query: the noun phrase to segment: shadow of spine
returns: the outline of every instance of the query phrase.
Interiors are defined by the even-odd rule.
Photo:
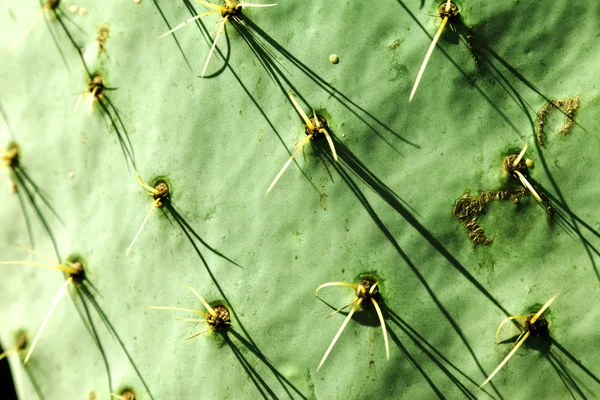
[[[444,306],[427,282],[425,278],[400,246],[387,227],[374,210],[350,174],[350,172],[357,177],[398,213],[438,252],[460,273],[472,284],[493,304],[508,316],[508,312],[500,304],[433,235],[421,224],[417,220],[402,203],[399,197],[376,177],[341,143],[333,136],[341,163],[334,163],[331,156],[325,151],[325,155],[348,187],[354,194],[386,238],[392,245],[398,254],[416,276],[438,308],[455,331],[484,377],[487,375],[461,328]],[[492,385],[498,397],[502,398],[496,388]]]
[[[240,332],[230,327],[227,332],[237,339],[241,345],[252,353],[262,364],[268,368],[281,387],[289,398],[295,398],[308,399],[305,395],[274,366],[262,352],[254,341],[237,314],[233,305],[228,298],[199,248],[194,239],[195,238],[206,246],[205,242],[201,238],[179,214],[173,213],[173,209],[169,209],[170,212],[197,254],[210,278],[223,300],[231,309],[233,318],[240,328]],[[223,335],[227,343],[245,371],[263,398],[267,398],[267,393],[274,398],[278,398],[274,391],[262,376],[251,365],[247,359],[230,338],[226,337],[227,333]],[[217,252],[214,253],[233,263],[229,258]]]

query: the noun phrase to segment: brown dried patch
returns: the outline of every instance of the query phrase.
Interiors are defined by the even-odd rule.
[[[536,122],[537,128],[537,132],[536,134],[538,142],[541,146],[544,146],[544,127],[546,123],[546,118],[549,112],[555,109],[559,109],[563,111],[565,115],[565,122],[562,128],[557,133],[557,135],[561,134],[564,135],[568,134],[576,125],[575,119],[580,103],[580,98],[578,95],[577,97],[564,99],[555,99],[551,98],[549,102],[538,112]]]
[[[475,64],[475,65],[477,72],[481,72],[481,67],[479,58],[476,53],[476,47],[475,49],[476,42],[474,36],[474,32],[471,28],[467,32],[466,36],[466,40],[468,48]]]
[[[110,27],[108,24],[104,23],[100,25],[99,25],[97,29],[97,36],[96,40],[98,44],[98,55],[102,54],[102,53],[106,52],[105,45],[105,44],[109,37],[110,31]]]
[[[322,193],[320,197],[320,205],[323,211],[326,211],[328,207],[328,196],[326,193]]]
[[[488,239],[483,230],[479,225],[477,220],[483,213],[488,203],[497,200],[511,200],[516,203],[523,197],[528,195],[529,192],[523,187],[520,187],[503,190],[480,192],[477,197],[471,197],[468,188],[465,192],[456,202],[453,209],[454,216],[465,225],[469,238],[474,248],[478,245],[482,245],[487,246],[491,244],[495,238]]]

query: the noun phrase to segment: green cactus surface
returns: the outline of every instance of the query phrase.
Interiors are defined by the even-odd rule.
[[[598,73],[600,4],[594,0],[455,0],[461,16],[450,19],[434,49],[412,102],[408,99],[426,53],[440,25],[441,0],[319,1],[282,1],[273,7],[243,7],[229,14],[201,2],[148,0],[68,1],[2,0],[0,7],[0,149],[4,149],[0,189],[0,336],[20,399],[203,399],[600,399],[600,253]],[[524,320],[504,324],[495,344],[496,329],[504,318],[531,314],[560,292],[541,318],[547,332],[530,325],[531,335],[488,385],[480,386],[512,349]],[[330,317],[360,292],[344,286],[317,287],[328,282],[358,283],[366,277],[378,285],[373,295],[365,295],[322,366],[318,365],[355,303]],[[321,133],[308,140],[268,194],[267,190],[308,130],[295,102],[312,122],[325,129],[333,144]],[[53,302],[57,305],[26,364],[25,358]],[[183,21],[211,10],[216,11],[158,39]],[[371,296],[380,308],[389,341],[388,361],[380,318]],[[505,158],[518,153],[529,142],[521,163],[505,163]],[[204,65],[221,26],[223,30],[203,76]],[[191,308],[205,315],[149,307]],[[18,167],[10,154],[11,143],[18,144]],[[148,219],[125,259],[126,252],[147,215]],[[541,203],[519,179],[519,173],[533,188]],[[63,265],[57,270],[26,264]]]

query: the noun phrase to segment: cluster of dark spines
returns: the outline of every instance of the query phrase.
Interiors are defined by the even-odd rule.
[[[52,12],[72,44],[81,62],[88,81],[85,92],[109,119],[118,136],[125,157],[131,166],[137,170],[134,159],[134,153],[124,125],[115,107],[108,97],[106,92],[114,89],[107,87],[101,75],[92,73],[86,64],[79,47],[66,27],[60,12],[59,0],[48,0],[43,6],[44,10]],[[353,287],[357,299],[337,312],[353,304],[353,308],[324,357],[323,361],[354,312],[367,304],[372,304],[380,317],[389,358],[385,323],[376,299],[382,300],[379,290],[379,279],[361,278],[357,284],[334,282],[329,284]],[[57,265],[66,275],[66,279],[78,287],[77,291],[88,299],[99,314],[104,315],[91,294],[92,288],[85,285],[86,281],[83,261],[79,258],[72,258],[61,264],[58,249],[48,226],[43,223],[53,242],[58,260]],[[290,94],[290,99],[305,123],[305,131],[308,139],[326,138],[330,144],[333,154],[337,160],[335,149],[329,135],[328,123],[323,117],[314,113],[310,119]],[[186,234],[194,230],[171,209],[171,191],[167,179],[159,179],[149,189],[156,207],[169,209]],[[206,322],[210,330],[221,333],[226,333],[232,323],[232,313],[225,301],[207,307]],[[519,338],[519,346],[529,335],[538,337],[548,335],[548,323],[542,313],[557,296],[553,296],[541,310],[523,317],[523,333]],[[18,145],[11,143],[5,154],[5,164],[13,171],[20,186],[25,188],[27,183],[34,187],[33,192],[37,193],[45,204],[52,210],[49,203],[39,192],[36,186],[29,179],[20,166]],[[526,176],[529,167],[522,155],[512,154],[503,161],[504,168],[509,175],[519,179],[521,175]],[[439,7],[439,17],[443,22],[438,39],[445,23],[459,23],[460,12],[457,6],[449,1],[445,1]],[[225,0],[224,5],[218,8],[219,14],[224,18],[230,18],[235,22],[241,17],[242,7],[237,0]],[[15,349],[22,352],[27,346],[26,335],[21,335]],[[135,398],[132,390],[128,389],[121,392],[121,398],[129,400]],[[93,337],[101,350],[102,346],[95,333]],[[32,197],[28,196],[32,205],[36,204]],[[534,195],[535,191],[523,183]],[[422,68],[424,70],[428,58],[427,56]],[[499,368],[487,379],[487,383]],[[211,55],[216,43],[216,39],[211,50]],[[43,218],[36,207],[39,218]],[[91,318],[82,318],[89,322]],[[318,288],[331,285],[325,284]],[[414,90],[418,85],[418,78]]]

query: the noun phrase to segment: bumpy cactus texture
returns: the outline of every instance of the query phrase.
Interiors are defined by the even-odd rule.
[[[200,77],[221,17],[211,14],[159,40],[159,35],[208,8],[192,1],[61,1],[58,20],[51,9],[15,48],[10,49],[42,7],[34,0],[3,0],[0,4],[0,104],[0,145],[4,150],[13,139],[20,147],[20,166],[47,197],[60,219],[53,215],[37,194],[32,195],[53,235],[62,261],[77,255],[84,262],[85,282],[69,284],[26,366],[22,366],[26,349],[8,355],[18,394],[23,399],[107,399],[130,388],[138,399],[244,399],[267,398],[323,399],[600,398],[600,252],[598,74],[600,4],[596,1],[456,0],[462,19],[444,30],[412,103],[407,100],[425,53],[441,21],[436,17],[441,1],[282,1],[274,8],[243,8],[241,22],[229,19],[204,77]],[[0,337],[3,349],[12,349],[23,332],[31,343],[66,276],[60,272],[28,265],[0,265]],[[477,225],[490,243],[473,245],[454,205],[469,190],[469,197],[521,188],[521,182],[503,172],[503,159],[521,149],[527,139],[530,147],[524,157],[534,162],[527,175],[546,200],[542,208],[529,193],[504,200],[490,198],[477,212]],[[15,244],[32,247],[19,197],[26,192],[5,189],[14,178],[6,167],[0,192],[0,261],[39,261]],[[380,280],[380,300],[390,339],[390,361],[386,360],[381,326],[372,307],[357,311],[319,372],[317,366],[349,310],[327,316],[353,299],[352,289],[341,287],[315,288],[328,281],[356,282],[365,273]],[[560,295],[546,313],[550,338],[528,341],[486,387],[479,386],[509,352],[520,330],[507,323],[495,344],[495,328],[508,315],[528,315],[560,290]],[[304,123],[289,100],[289,91],[311,117],[313,109],[327,121],[340,161],[335,163],[325,139],[306,145],[267,197],[266,189],[305,134]],[[230,330],[184,339],[207,328],[207,324],[173,320],[194,314],[143,308],[152,305],[206,310],[186,285],[190,285],[211,304],[226,302],[232,313]],[[153,202],[137,181],[132,160],[147,184],[162,176],[171,188],[171,205],[154,209],[127,259],[124,254]],[[113,123],[96,100],[88,116],[89,84],[77,50],[81,50],[90,74],[100,74],[120,122]],[[23,198],[36,251],[56,259],[53,242],[27,197]],[[551,106],[580,97],[576,115]],[[539,111],[546,111],[542,147],[537,140]],[[557,135],[568,118],[577,125]],[[127,150],[135,157],[124,157],[118,136]],[[79,94],[88,93],[73,114]]]

